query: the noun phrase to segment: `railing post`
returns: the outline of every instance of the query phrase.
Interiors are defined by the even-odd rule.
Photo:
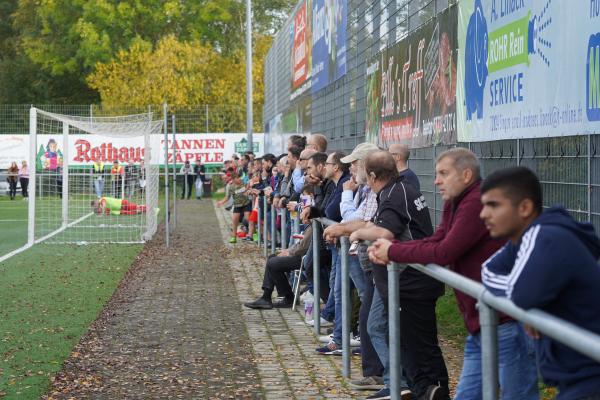
[[[391,399],[396,400],[400,400],[401,389],[400,385],[402,368],[400,346],[400,302],[399,279],[400,274],[403,269],[400,264],[393,262],[387,265],[388,275],[388,303],[389,325],[390,374],[390,391]]]
[[[483,400],[498,400],[498,339],[497,335],[498,317],[497,312],[486,304],[479,300],[478,306],[481,330],[482,386],[483,396]]]
[[[274,204],[271,204],[271,254],[275,254],[276,250],[276,236],[277,238],[276,231],[276,210]]]
[[[349,238],[344,236],[340,238],[341,275],[342,313],[342,355],[343,377],[347,379],[351,377],[350,358],[351,358],[350,339],[350,319],[352,300],[350,296],[349,267],[349,257],[348,253],[349,249]]]
[[[318,336],[320,333],[320,223],[314,219],[312,222],[312,235],[313,257],[313,292],[314,292],[313,312],[314,330]]]
[[[287,210],[288,209],[285,208],[281,209],[281,248],[286,250],[287,246]]]
[[[267,215],[268,207],[267,196],[263,194],[263,215],[264,219],[263,224],[263,253],[264,257],[267,257],[268,253],[268,231],[267,220],[268,222]]]
[[[258,204],[257,217],[257,224],[256,229],[258,240],[258,245],[260,248],[261,244],[261,239],[262,235],[261,228],[261,221],[262,221],[261,217],[260,208],[260,204]]]
[[[295,215],[293,221],[294,226],[293,229],[293,233],[298,234],[300,233],[300,216],[298,212],[296,210]],[[300,241],[301,240],[298,239],[294,240],[294,243],[296,243]]]

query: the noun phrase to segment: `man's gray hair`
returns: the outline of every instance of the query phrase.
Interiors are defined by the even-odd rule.
[[[454,166],[460,171],[465,171],[463,170],[468,169],[472,171],[475,179],[479,179],[481,177],[480,170],[480,165],[479,161],[477,157],[471,150],[464,148],[460,147],[456,147],[443,152],[438,156],[436,160],[436,164],[440,162],[442,159],[449,158],[453,161]]]

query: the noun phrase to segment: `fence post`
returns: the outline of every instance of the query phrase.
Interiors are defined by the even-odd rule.
[[[263,215],[264,219],[263,224],[263,253],[264,257],[267,257],[268,253],[268,231],[267,220],[268,222],[267,216],[268,204],[266,195],[263,194]]]
[[[498,319],[497,312],[486,304],[479,300],[478,306],[481,330],[481,347],[482,369],[482,382],[483,400],[498,400],[498,344],[497,331]]]
[[[173,152],[172,150],[173,158],[173,220],[173,226],[176,227],[177,223],[177,156],[176,158],[177,152],[176,140],[175,121],[175,115],[172,115],[172,130]],[[186,181],[186,177],[184,175],[184,181]]]
[[[299,234],[300,232],[300,216],[298,212],[296,210],[293,222],[294,226],[293,229],[293,233],[295,234]],[[294,240],[294,243],[296,243],[300,241],[301,240],[298,239]]]
[[[288,209],[285,208],[281,209],[281,248],[286,250],[287,246],[287,210]]]
[[[277,238],[276,229],[276,210],[274,205],[272,202],[271,207],[271,254],[275,254],[276,250],[276,236]]]
[[[320,238],[320,226],[318,221],[314,220],[312,222],[312,228],[313,264],[313,292],[314,296],[313,309],[314,330],[318,336],[320,333]]]
[[[398,263],[393,262],[387,265],[388,275],[388,303],[389,325],[390,374],[390,391],[391,399],[396,400],[401,399],[401,388],[400,386],[402,369],[400,347],[400,302],[399,279],[400,274],[403,269]]]
[[[348,253],[349,249],[349,238],[344,236],[340,238],[341,275],[342,313],[342,355],[343,377],[347,379],[351,377],[350,358],[351,358],[350,337],[350,319],[352,300],[350,296],[349,267],[349,257]]]
[[[260,204],[258,204],[257,215],[257,224],[256,229],[258,240],[258,245],[260,249],[261,243],[262,234],[261,229],[261,221],[262,223],[260,208]],[[258,197],[258,201],[260,201],[260,197]]]

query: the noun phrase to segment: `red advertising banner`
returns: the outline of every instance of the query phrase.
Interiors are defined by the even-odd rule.
[[[294,17],[293,39],[292,56],[292,67],[293,71],[292,82],[292,89],[298,89],[308,79],[310,72],[309,56],[310,56],[309,34],[308,16],[307,11],[306,2],[302,2]]]

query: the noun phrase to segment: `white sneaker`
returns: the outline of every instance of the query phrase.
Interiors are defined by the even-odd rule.
[[[333,323],[329,321],[328,321],[321,317],[320,320],[320,326],[323,327],[329,327],[333,325]],[[306,324],[310,326],[314,326],[314,320],[308,320],[310,321],[306,321]]]
[[[329,335],[320,336],[319,338],[319,342],[324,343],[328,343],[332,341],[333,339],[333,334],[329,334]]]
[[[361,343],[360,338],[360,336],[355,336],[351,338],[350,339],[350,346],[353,347],[360,347]]]

